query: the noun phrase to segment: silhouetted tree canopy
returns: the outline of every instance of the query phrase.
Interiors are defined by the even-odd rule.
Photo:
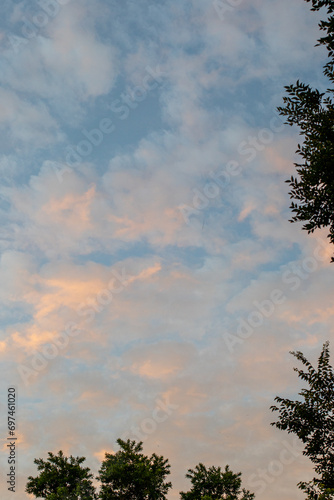
[[[285,87],[287,94],[283,99],[285,106],[277,108],[280,114],[286,117],[286,123],[290,125],[297,125],[304,140],[303,144],[298,144],[297,153],[302,157],[302,162],[294,164],[297,170],[298,176],[293,176],[288,180],[291,190],[289,194],[292,201],[290,208],[294,214],[290,222],[304,221],[303,229],[311,233],[317,228],[329,227],[329,240],[334,244],[334,110],[332,96],[334,89],[329,89],[323,93],[298,80],[296,84]],[[332,85],[334,81],[334,1],[327,1],[313,0],[311,10],[318,11],[323,7],[327,8],[328,19],[319,23],[320,30],[326,35],[320,38],[317,45],[322,45],[327,48],[329,60],[324,67],[324,73]]]
[[[308,494],[307,498],[321,500],[334,499],[334,373],[333,368],[330,364],[329,346],[328,342],[323,345],[322,351],[318,361],[318,365],[315,369],[301,352],[290,352],[306,367],[306,371],[295,368],[300,378],[308,384],[309,388],[302,390],[299,394],[302,398],[294,401],[280,397],[274,399],[280,406],[271,406],[272,411],[279,411],[279,420],[271,424],[280,429],[296,434],[301,441],[305,444],[304,455],[310,458],[314,466],[315,472],[320,476],[307,483],[302,481],[297,485]]]
[[[221,500],[225,499],[232,500],[252,500],[255,496],[247,490],[241,488],[241,473],[234,474],[227,465],[224,471],[219,467],[212,466],[208,468],[200,462],[194,469],[189,469],[187,475],[185,476],[191,480],[192,487],[187,493],[180,492],[181,500]]]
[[[85,457],[65,457],[62,451],[59,451],[57,456],[50,452],[48,453],[49,457],[45,462],[42,458],[33,460],[41,474],[35,477],[29,476],[26,488],[26,492],[34,495],[38,498],[43,498],[49,500],[96,500],[95,489],[92,483],[93,476],[90,472],[90,468],[84,468],[81,464],[86,460]]]
[[[165,481],[166,476],[170,474],[170,467],[168,460],[154,453],[151,457],[146,456],[142,453],[142,442],[137,443],[134,441],[118,439],[117,442],[121,449],[114,454],[107,453],[100,469],[98,478],[102,483],[99,496],[102,500],[165,500],[168,490],[172,487],[171,483]]]

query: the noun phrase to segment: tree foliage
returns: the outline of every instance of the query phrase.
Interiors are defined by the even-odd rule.
[[[334,499],[334,373],[333,368],[330,364],[329,343],[327,342],[323,346],[318,362],[318,367],[314,368],[301,352],[290,352],[305,366],[306,370],[294,368],[300,378],[309,385],[309,389],[304,389],[299,393],[301,400],[294,401],[276,396],[275,400],[280,406],[271,406],[272,411],[279,411],[279,420],[271,424],[278,428],[296,434],[305,445],[303,454],[310,458],[314,466],[314,470],[320,476],[307,483],[302,481],[297,485],[307,493],[309,499]]]
[[[95,493],[95,489],[92,483],[93,476],[90,472],[90,468],[84,468],[81,464],[85,461],[85,457],[65,457],[62,451],[59,451],[57,456],[50,452],[48,453],[49,457],[45,462],[42,458],[33,460],[41,474],[35,477],[29,476],[26,488],[26,492],[34,495],[38,498],[44,498],[48,500],[92,500],[96,498]]]
[[[162,500],[166,499],[166,494],[171,487],[171,483],[165,481],[166,476],[170,473],[170,466],[167,459],[155,454],[149,457],[142,454],[142,442],[137,443],[129,440],[125,441],[118,439],[117,442],[121,449],[114,454],[107,453],[100,469],[98,478],[102,483],[99,497],[103,500]]]
[[[223,499],[232,500],[251,500],[255,497],[249,491],[241,488],[241,473],[234,474],[227,465],[224,471],[219,467],[214,466],[207,468],[201,463],[193,469],[189,469],[186,477],[190,479],[192,484],[191,490],[185,493],[181,491],[180,495],[182,500],[219,500]]]
[[[328,89],[324,94],[299,81],[295,85],[285,86],[287,94],[283,99],[285,106],[277,108],[280,114],[287,117],[286,123],[290,125],[298,125],[301,135],[305,137],[302,145],[298,144],[297,152],[302,158],[302,163],[295,163],[298,175],[297,177],[293,176],[286,181],[290,186],[291,209],[294,214],[290,222],[304,221],[303,229],[311,233],[317,228],[329,227],[329,240],[334,244],[334,107],[332,99],[333,89]],[[324,31],[325,35],[318,40],[318,44],[327,47],[329,61],[324,65],[324,73],[332,85],[334,81],[334,0],[304,0],[308,2],[312,1],[311,11],[319,11],[323,6],[327,8],[328,19],[319,23],[320,30]]]

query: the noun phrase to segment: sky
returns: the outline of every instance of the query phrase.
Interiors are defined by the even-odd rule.
[[[24,492],[28,475],[37,476],[34,458],[46,458],[49,451],[87,457],[86,463],[96,476],[105,454],[118,451],[117,438],[143,441],[144,454],[159,453],[170,460],[172,488],[167,497],[174,500],[191,486],[185,472],[200,462],[242,472],[242,485],[255,493],[257,500],[286,500],[304,498],[295,484],[314,475],[298,440],[270,425],[277,417],[269,410],[276,396],[296,398],[301,385],[293,368],[298,362],[288,351],[301,351],[315,364],[324,342],[333,338],[334,320],[331,253],[325,230],[309,235],[297,224],[289,224],[289,186],[283,182],[293,174],[299,131],[284,124],[275,108],[281,104],[285,86],[300,80],[322,90],[328,85],[321,72],[327,56],[323,48],[315,46],[321,14],[311,12],[305,0],[181,0],[177,2],[160,0],[3,0],[0,21],[0,176],[1,257],[0,262],[0,386],[1,498],[21,500],[33,498]],[[7,391],[16,388],[16,494],[8,491]]]

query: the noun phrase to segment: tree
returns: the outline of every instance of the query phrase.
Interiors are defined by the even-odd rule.
[[[305,491],[308,499],[334,499],[334,373],[333,368],[329,363],[329,343],[325,342],[319,358],[316,370],[301,352],[290,352],[305,366],[306,370],[294,368],[300,378],[309,385],[309,389],[302,389],[299,394],[302,400],[293,401],[279,397],[274,398],[280,406],[271,406],[271,411],[279,411],[279,420],[271,424],[280,429],[296,434],[301,441],[305,444],[304,455],[309,457],[313,463],[315,472],[320,476],[307,483],[303,482],[298,483],[299,488]]]
[[[303,158],[303,163],[295,163],[299,177],[292,176],[287,182],[291,186],[290,198],[295,200],[289,205],[295,215],[289,222],[306,221],[302,228],[312,234],[316,228],[329,227],[329,240],[334,244],[334,108],[331,96],[334,90],[328,88],[327,92],[321,93],[317,89],[313,90],[310,86],[302,83],[298,80],[296,84],[285,87],[288,96],[283,98],[284,107],[278,107],[279,114],[287,117],[286,123],[292,126],[297,125],[300,130],[300,135],[304,136],[304,143],[298,146],[297,153]],[[327,48],[329,61],[324,67],[324,74],[333,84],[334,80],[334,15],[334,0],[304,0],[308,2],[312,1],[312,11],[318,11],[323,7],[327,7],[328,20],[319,22],[320,30],[325,31],[326,35],[318,40],[318,45],[323,45]]]
[[[166,494],[171,486],[171,482],[165,482],[165,478],[170,472],[170,466],[168,460],[154,454],[150,458],[141,453],[142,449],[142,442],[137,443],[134,441],[118,439],[117,442],[121,449],[114,454],[107,453],[99,471],[99,479],[102,483],[99,497],[103,500],[162,500],[166,499]]]
[[[220,467],[211,466],[207,469],[201,462],[193,470],[189,469],[186,477],[190,479],[192,484],[191,490],[185,493],[180,491],[181,500],[219,500],[223,499],[232,500],[252,500],[255,496],[248,491],[249,490],[241,489],[241,473],[234,474],[227,464],[223,472]]]
[[[85,457],[65,457],[62,451],[59,451],[57,456],[50,452],[48,453],[49,457],[46,461],[39,459],[34,460],[40,474],[36,477],[29,476],[26,488],[26,492],[34,495],[38,498],[44,498],[48,500],[91,500],[96,499],[95,490],[91,480],[93,476],[90,472],[90,468],[84,468],[81,464],[85,461]]]

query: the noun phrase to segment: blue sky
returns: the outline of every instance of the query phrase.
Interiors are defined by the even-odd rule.
[[[95,475],[106,452],[117,451],[117,437],[143,438],[145,453],[159,452],[171,460],[173,489],[168,498],[173,499],[188,488],[185,471],[200,462],[241,470],[244,484],[261,500],[302,498],[295,483],[311,478],[311,468],[292,437],[269,426],[274,417],[269,409],[276,395],[296,396],[299,387],[289,350],[301,350],[315,362],[324,341],[333,337],[331,251],[324,231],[309,236],[290,222],[288,186],[283,182],[292,175],[299,132],[283,124],[275,109],[281,104],[285,86],[299,79],[323,90],[328,85],[321,72],[327,54],[316,46],[320,13],[312,13],[304,0],[198,1],[191,2],[78,0],[4,1],[0,32],[0,125],[1,307],[1,411],[4,416],[7,386],[15,384],[19,393],[18,418],[19,478],[17,500],[30,498],[23,492],[27,476],[37,474],[32,460],[62,449],[66,454],[84,455]],[[5,416],[1,421],[2,465],[7,468]],[[0,485],[2,498],[10,498],[3,479]]]

